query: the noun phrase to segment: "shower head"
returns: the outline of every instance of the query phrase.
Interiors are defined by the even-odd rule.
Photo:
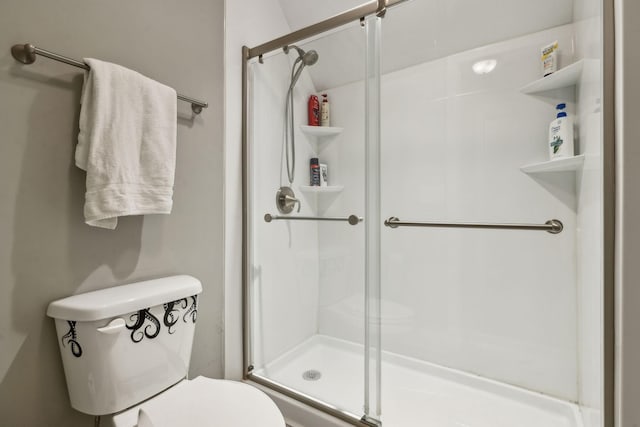
[[[297,52],[299,56],[299,58],[305,66],[309,66],[313,65],[318,61],[319,57],[318,53],[314,50],[309,50],[311,51],[306,52],[300,48],[294,45],[288,45],[283,47],[283,51],[288,55],[290,48],[294,48]]]
[[[298,58],[294,62],[289,89],[290,92],[295,85],[303,70],[305,66],[312,66],[318,61],[319,57],[318,53],[314,49],[306,52],[300,48],[294,45],[287,45],[283,47],[283,51],[288,54],[290,49],[292,48],[296,50],[298,54]],[[299,62],[300,64],[296,70],[296,64],[297,66]]]
[[[306,65],[311,66],[315,64],[318,61],[319,57],[318,53],[314,50],[311,50],[307,52],[302,56],[302,62]]]

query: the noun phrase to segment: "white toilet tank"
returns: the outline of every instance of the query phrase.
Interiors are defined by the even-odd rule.
[[[93,415],[111,414],[128,408],[160,392],[187,376],[197,315],[197,299],[202,290],[201,282],[192,276],[181,275],[135,283],[72,296],[50,303],[46,315],[54,317],[71,404],[78,411]]]

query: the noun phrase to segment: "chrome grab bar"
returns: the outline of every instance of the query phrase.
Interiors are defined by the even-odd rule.
[[[396,217],[391,217],[384,221],[385,226],[392,228],[397,228],[402,226],[415,227],[428,227],[451,228],[465,228],[488,229],[509,229],[546,231],[552,234],[557,234],[563,231],[563,223],[556,219],[549,220],[542,224],[508,224],[470,223],[455,223],[433,222],[412,222],[402,221]]]
[[[264,221],[269,223],[275,220],[296,220],[319,221],[342,221],[347,222],[351,225],[356,225],[364,220],[363,218],[355,215],[351,215],[347,217],[321,217],[299,216],[275,216],[268,213],[264,215]]]

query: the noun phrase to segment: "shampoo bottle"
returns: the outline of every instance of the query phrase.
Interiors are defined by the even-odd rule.
[[[327,96],[327,94],[323,94],[322,97],[323,97],[321,105],[320,114],[321,119],[320,120],[320,125],[323,126],[330,126],[330,115],[329,104]]]
[[[555,120],[551,122],[549,130],[549,151],[551,160],[559,158],[570,157],[574,156],[573,123],[573,119],[567,115],[565,110],[566,106],[565,104],[558,104],[556,108],[558,112]]]

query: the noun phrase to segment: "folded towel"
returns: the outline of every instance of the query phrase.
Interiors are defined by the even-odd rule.
[[[121,66],[93,59],[84,59],[91,69],[85,75],[79,124],[80,129],[75,156],[76,165],[87,172],[84,213],[86,224],[97,227],[115,229],[118,216],[153,214],[166,214],[171,213],[176,152],[177,95],[175,90]]]

